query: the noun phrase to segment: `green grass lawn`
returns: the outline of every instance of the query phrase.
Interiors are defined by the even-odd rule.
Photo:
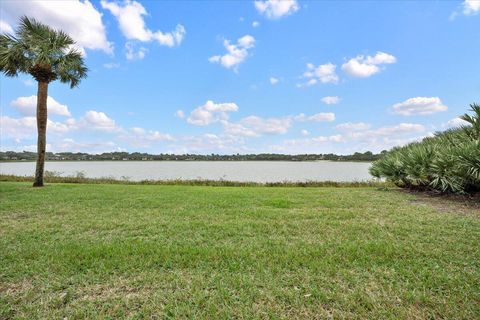
[[[480,317],[480,212],[458,213],[455,205],[440,208],[429,201],[418,200],[415,196],[394,190],[379,190],[375,188],[300,188],[222,187],[74,184],[52,184],[42,189],[31,188],[29,183],[1,182],[0,190],[0,318],[49,319],[119,318],[248,319],[474,319]]]

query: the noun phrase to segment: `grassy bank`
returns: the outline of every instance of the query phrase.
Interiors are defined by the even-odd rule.
[[[382,188],[387,187],[394,187],[394,183],[386,183],[379,180],[350,182],[320,181],[292,182],[289,181],[281,182],[260,183],[256,182],[245,182],[222,180],[208,180],[204,179],[188,180],[177,179],[167,180],[149,180],[133,181],[126,179],[118,180],[118,179],[106,177],[102,178],[88,178],[81,174],[74,176],[61,176],[57,174],[46,173],[45,180],[48,183],[105,184],[149,185],[172,185],[195,186],[213,186],[236,187],[378,187]],[[0,182],[33,182],[33,176],[20,176],[0,174]]]
[[[52,184],[36,190],[26,182],[0,182],[0,319],[19,318],[143,318],[226,319],[230,318],[313,319],[335,318],[364,319],[476,319],[480,313],[480,211],[473,209],[460,214],[456,203],[442,205],[401,192],[368,187],[350,188],[238,188],[183,186],[98,184]]]

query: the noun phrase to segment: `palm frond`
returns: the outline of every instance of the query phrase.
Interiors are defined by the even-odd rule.
[[[69,83],[71,88],[72,88],[78,85],[82,78],[84,78],[87,76],[88,68],[84,65],[83,60],[81,53],[73,49],[72,48],[69,52],[58,59],[54,67],[56,72],[59,76],[61,82],[65,83]]]
[[[411,143],[405,146],[394,148],[381,159],[373,163],[370,172],[373,176],[386,179],[402,187],[412,188],[431,189],[443,192],[464,193],[480,191],[480,131],[480,127],[480,106],[472,103],[471,108],[474,114],[466,114],[461,117],[472,125],[436,133],[434,137],[425,138],[420,142]]]
[[[19,72],[29,73],[38,81],[42,81],[49,82],[58,79],[65,83],[69,83],[71,87],[77,86],[82,78],[86,77],[88,69],[84,65],[83,58],[78,51],[71,49],[75,42],[68,34],[61,30],[56,30],[32,18],[24,16],[21,17],[19,26],[16,31],[15,36],[5,35],[0,35],[0,69],[6,76],[17,76]]]

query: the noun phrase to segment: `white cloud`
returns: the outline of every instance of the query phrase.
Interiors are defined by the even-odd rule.
[[[282,118],[269,118],[265,119],[257,116],[250,116],[240,120],[240,124],[246,128],[250,129],[258,135],[263,134],[270,134],[274,135],[279,134],[285,134],[291,126],[292,122],[292,119],[288,117]]]
[[[474,15],[479,13],[480,11],[480,0],[465,0],[463,3],[463,13],[466,15]]]
[[[84,116],[79,119],[69,118],[62,122],[53,121],[49,119],[47,121],[47,133],[64,134],[70,132],[82,130],[83,131],[87,131],[91,130],[96,131],[102,131],[112,133],[121,133],[125,131],[121,128],[116,126],[115,121],[107,116],[104,112],[90,110],[86,112]],[[6,116],[2,116],[1,119],[0,128],[3,135],[13,138],[18,139],[32,138],[36,137],[36,117],[32,116],[28,116],[21,118],[13,118]],[[31,111],[27,108],[25,114]]]
[[[152,130],[154,131],[149,131],[147,135],[144,137],[148,140],[153,141],[173,141],[175,140],[172,135],[163,133],[158,132],[160,131],[156,131]]]
[[[243,139],[240,137],[225,135],[218,135],[210,133],[206,133],[199,136],[186,137],[180,142],[176,143],[168,153],[184,154],[189,153],[199,153],[203,154],[210,153],[224,153],[222,154],[231,153],[243,152],[246,150]]]
[[[385,64],[391,64],[396,63],[396,58],[392,55],[378,51],[375,56],[366,56],[360,55],[347,61],[347,62],[342,65],[342,70],[351,76],[356,77],[369,77],[381,71],[381,66]]]
[[[299,6],[296,0],[263,0],[261,1],[255,1],[254,4],[257,11],[265,16],[270,19],[277,19],[294,13],[299,10]]]
[[[302,128],[301,133],[302,136],[306,136],[310,135],[310,132],[307,130],[305,129],[303,129]]]
[[[116,151],[125,151],[118,147],[117,147],[116,143],[112,141],[86,142],[79,142],[73,139],[69,138],[65,138],[57,142],[55,141],[51,143],[49,149],[47,146],[47,150],[53,152],[76,152],[99,153],[109,152]]]
[[[115,132],[121,130],[116,125],[114,120],[109,117],[103,112],[91,110],[85,113],[85,114],[80,120],[78,124],[80,128],[81,127],[96,130],[108,132]],[[75,121],[73,121],[69,124],[76,125]]]
[[[449,108],[441,102],[439,97],[414,97],[406,100],[400,103],[394,104],[392,107],[393,113],[406,116],[419,115],[428,115],[439,112],[445,111]]]
[[[104,67],[108,69],[115,69],[120,67],[120,64],[112,62],[108,63],[103,64]]]
[[[309,147],[313,147],[323,145],[330,142],[336,143],[343,142],[343,137],[340,135],[331,135],[329,136],[319,136],[310,138],[294,139],[288,139],[283,142],[286,147],[280,148],[286,151],[290,148],[299,148],[304,150]]]
[[[304,85],[310,86],[315,84],[319,81],[322,83],[338,83],[339,79],[336,73],[336,65],[329,63],[317,66],[317,67],[310,63],[307,64],[307,69],[302,76],[308,82]]]
[[[28,97],[20,97],[16,99],[11,102],[11,106],[23,115],[26,116],[36,116],[37,96],[33,95]],[[62,104],[58,102],[52,97],[48,96],[47,99],[47,109],[49,114],[64,116],[72,116],[67,106]]]
[[[31,138],[35,136],[37,126],[36,117],[12,118],[8,116],[0,116],[0,128],[1,136],[5,136],[10,137],[16,139],[20,139]],[[57,133],[60,134],[68,132],[71,128],[67,124],[59,122],[51,121],[49,118],[47,121],[47,132]]]
[[[457,117],[450,120],[446,123],[442,124],[442,127],[446,129],[453,128],[470,125],[467,121],[465,121],[462,119]]]
[[[234,71],[238,71],[238,66],[247,58],[249,54],[249,50],[253,48],[255,44],[255,40],[253,36],[245,35],[237,40],[237,44],[231,44],[229,40],[224,40],[224,46],[228,52],[223,55],[216,55],[209,58],[210,63],[219,63],[224,67],[228,69],[232,67]]]
[[[135,44],[128,41],[125,45],[126,56],[127,60],[139,60],[143,59],[148,51],[148,49],[141,47],[137,49],[136,48]]]
[[[16,119],[17,118],[12,118],[8,116],[0,116],[0,128],[1,136],[4,137],[4,136],[13,138],[18,139],[23,139],[31,136],[35,133],[36,127],[36,117],[27,117]]]
[[[318,113],[313,115],[308,118],[308,120],[318,122],[330,122],[335,120],[335,114],[330,112],[328,113]]]
[[[295,116],[294,115],[294,120],[302,122],[305,121],[324,122],[330,122],[335,120],[335,114],[330,112],[325,113],[321,112],[323,113],[319,113],[309,116],[304,115],[306,114],[301,113]]]
[[[232,136],[257,137],[261,136],[265,134],[270,135],[278,135],[287,133],[289,129],[292,125],[294,119],[290,116],[278,118],[264,118],[257,116],[252,115],[241,119],[241,120],[235,123],[230,122],[226,120],[220,121],[223,125],[225,133]]]
[[[0,20],[0,33],[5,34],[13,34],[13,29],[6,21],[2,20]]]
[[[321,97],[321,101],[325,104],[329,105],[338,104],[340,102],[340,98],[337,96],[326,96],[322,98]]]
[[[240,136],[251,137],[255,137],[259,136],[259,133],[258,133],[254,130],[243,125],[239,123],[232,123],[225,120],[222,122],[224,129],[225,133],[232,136]]]
[[[370,126],[361,122],[356,124],[345,124],[338,129],[343,131],[344,140],[362,142],[366,142],[372,144],[379,142],[385,143],[398,140],[398,139],[413,135],[416,135],[420,133],[424,133],[426,130],[424,126],[420,124],[408,123],[402,123],[390,126],[385,126],[374,129],[366,129]]]
[[[181,44],[186,32],[184,27],[180,24],[176,26],[175,30],[170,32],[165,33],[161,31],[152,31],[145,26],[144,16],[149,14],[140,2],[128,0],[124,1],[122,6],[115,2],[110,2],[102,0],[101,5],[104,9],[108,10],[117,20],[123,35],[129,40],[137,40],[143,42],[157,41],[161,45],[172,47]]]
[[[307,138],[285,140],[282,144],[273,146],[272,149],[283,152],[292,153],[303,153],[307,152],[322,153],[327,153],[331,152],[336,153],[343,154],[369,150],[375,152],[390,148],[394,146],[403,145],[410,142],[419,140],[427,134],[424,126],[418,124],[406,123],[401,123],[396,125],[382,127],[369,130],[365,124],[354,124],[343,126],[345,130],[340,134]]]
[[[362,122],[356,123],[346,122],[348,123],[343,123],[336,126],[337,129],[339,130],[346,131],[368,130],[371,126],[370,124],[364,123]]]
[[[102,21],[102,14],[96,10],[90,1],[2,1],[2,15],[11,23],[16,23],[21,16],[25,15],[36,19],[54,28],[60,29],[71,35],[83,52],[83,48],[94,50],[101,50],[107,53],[113,53],[113,44],[107,40],[106,29]]]
[[[375,136],[387,136],[404,134],[408,134],[412,133],[417,132],[417,133],[426,131],[424,126],[419,124],[405,123],[400,123],[400,124],[392,126],[387,126],[383,127],[373,130],[367,131],[366,135]]]
[[[258,116],[253,115],[243,118],[237,122],[231,122],[223,119],[221,122],[224,128],[225,133],[233,136],[256,137],[266,134],[271,135],[279,135],[287,133],[295,121],[300,122],[310,121],[319,122],[330,122],[335,120],[335,113],[319,113],[308,116],[302,113],[295,116],[291,115],[280,117],[263,118]]]
[[[269,80],[270,84],[274,85],[278,83],[280,81],[279,79],[274,77],[270,77]]]
[[[153,130],[146,130],[140,127],[134,127],[129,130],[125,130],[120,134],[119,138],[127,142],[131,145],[135,147],[140,147],[145,148],[150,146],[156,142],[171,142],[176,140],[172,135],[163,133]]]
[[[184,119],[185,115],[184,111],[182,110],[178,110],[175,112],[175,116],[181,119]]]
[[[257,21],[253,21],[252,23],[252,27],[254,27],[255,28],[260,26],[260,23]]]
[[[228,120],[228,113],[238,111],[238,106],[234,103],[215,103],[209,99],[205,104],[197,108],[192,111],[187,119],[188,123],[199,126],[205,126],[218,121],[223,120]]]

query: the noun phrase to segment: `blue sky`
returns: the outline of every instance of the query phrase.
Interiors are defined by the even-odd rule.
[[[155,153],[256,153],[265,152],[288,153],[350,153],[370,150],[375,152],[412,141],[461,123],[456,117],[466,112],[469,104],[480,99],[480,1],[224,1],[106,1],[57,2],[1,1],[1,32],[14,31],[19,16],[26,14],[70,33],[85,54],[85,61],[90,70],[88,77],[75,90],[54,81],[49,87],[49,120],[47,142],[49,151],[78,151],[94,153],[121,150]],[[36,139],[34,114],[36,85],[28,75],[8,79],[2,75],[0,79],[1,133],[1,150],[35,150]]]

